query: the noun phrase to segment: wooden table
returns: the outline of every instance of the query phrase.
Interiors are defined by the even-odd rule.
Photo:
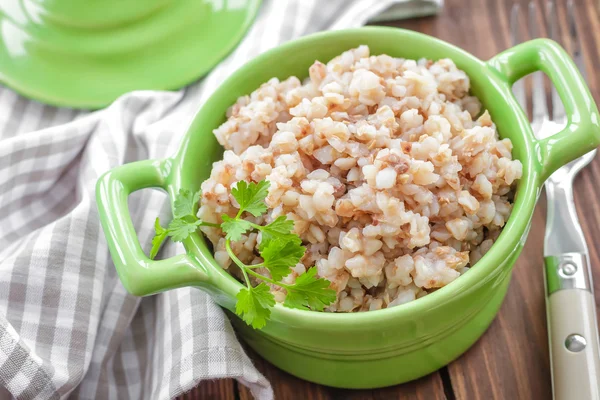
[[[545,219],[545,200],[542,196],[535,212],[533,223],[526,246],[515,267],[510,288],[498,316],[484,336],[460,358],[439,371],[413,382],[379,390],[340,390],[303,381],[275,368],[248,349],[257,367],[273,385],[276,399],[445,399],[551,399],[551,391],[542,266],[542,254]],[[391,23],[387,25],[416,30],[439,38],[461,47],[482,59],[487,59],[510,46],[509,16],[512,0],[446,0],[445,8],[439,16]],[[600,238],[600,156],[596,158],[592,163],[580,173],[575,183],[575,199],[590,250],[590,257],[596,273],[596,299],[600,301],[600,248],[593,244]],[[589,77],[588,82],[596,102],[600,104],[600,76],[592,73],[600,62],[600,0],[576,0],[579,31],[584,33],[586,39],[584,50]],[[230,379],[203,383],[181,399],[251,399],[250,391],[235,381]],[[558,0],[559,20],[562,32],[566,34],[565,0]],[[540,26],[540,34],[545,34],[544,27]],[[537,0],[539,8],[544,1]],[[523,0],[521,9],[527,9]]]

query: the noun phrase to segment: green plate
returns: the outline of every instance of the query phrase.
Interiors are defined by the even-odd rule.
[[[0,81],[24,95],[49,104],[79,108],[100,108],[109,104],[122,94],[134,90],[170,90],[182,87],[204,75],[228,54],[241,39],[253,20],[260,5],[261,0],[88,0],[79,2],[70,0],[14,0],[0,2]]]

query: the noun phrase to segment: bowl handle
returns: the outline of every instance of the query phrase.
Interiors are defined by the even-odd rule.
[[[555,87],[563,103],[568,120],[567,125],[562,131],[545,139],[535,140],[538,146],[541,168],[541,182],[545,181],[556,169],[592,150],[600,144],[600,118],[597,107],[590,93],[584,80],[573,61],[562,47],[555,42],[547,39],[536,39],[518,45],[499,54],[488,61],[488,65],[499,72],[511,86],[522,77],[536,71],[542,71],[546,73]]]
[[[186,286],[206,286],[209,282],[208,273],[188,254],[178,255],[165,260],[151,260],[144,253],[139,242],[129,213],[127,199],[131,193],[141,189],[153,187],[167,189],[166,179],[170,169],[171,159],[161,161],[147,160],[126,164],[109,171],[100,178],[96,186],[96,197],[101,222],[116,269],[125,288],[131,293],[137,296],[144,296],[171,289]]]

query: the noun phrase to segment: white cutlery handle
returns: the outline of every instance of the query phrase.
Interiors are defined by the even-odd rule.
[[[589,290],[575,289],[563,289],[550,294],[547,300],[547,305],[552,376],[554,400],[570,400],[574,399],[589,400],[600,399],[600,349],[598,341],[598,333],[595,302],[593,294]]]

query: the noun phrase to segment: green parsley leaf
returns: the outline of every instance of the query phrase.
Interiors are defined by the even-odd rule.
[[[202,220],[196,220],[192,222],[189,222],[181,218],[178,218],[171,221],[168,226],[168,235],[171,236],[172,240],[177,242],[181,242],[188,237],[192,233],[196,231],[198,227],[202,224]]]
[[[150,253],[150,259],[154,259],[159,251],[161,245],[164,241],[168,235],[168,231],[160,225],[158,216],[155,221],[154,227],[155,231],[155,235],[152,240],[152,247]]]
[[[241,236],[248,231],[252,229],[252,225],[248,221],[241,219],[232,218],[223,213],[222,220],[221,228],[226,234],[226,239],[233,241],[240,240]]]
[[[265,283],[258,284],[258,286],[240,290],[236,296],[237,300],[236,307],[236,314],[242,317],[244,321],[255,329],[260,329],[265,326],[267,321],[270,317],[271,312],[270,308],[275,305],[275,299],[269,288]]]
[[[292,267],[299,263],[305,252],[305,248],[296,242],[294,241],[288,241],[281,239],[269,240],[260,252],[264,265],[270,272],[272,279],[279,281],[290,273]]]
[[[261,242],[259,246],[260,251],[272,240],[279,239],[296,243],[299,245],[303,242],[298,235],[291,233],[294,227],[294,221],[284,216],[279,216],[269,224],[260,228],[261,233]]]
[[[269,181],[263,180],[258,183],[241,181],[237,182],[236,188],[232,188],[231,193],[234,197],[240,206],[240,213],[246,211],[257,217],[266,212],[267,207],[264,201],[268,193],[268,189],[270,185]]]
[[[336,300],[336,292],[329,288],[330,282],[323,278],[316,279],[316,268],[314,267],[297,277],[295,284],[288,288],[284,306],[291,308],[295,308],[307,310],[310,306],[311,310],[321,311]]]
[[[174,218],[182,218],[189,215],[193,215],[195,206],[197,205],[200,198],[200,192],[193,194],[188,190],[184,189],[180,189],[179,193],[174,202]]]

